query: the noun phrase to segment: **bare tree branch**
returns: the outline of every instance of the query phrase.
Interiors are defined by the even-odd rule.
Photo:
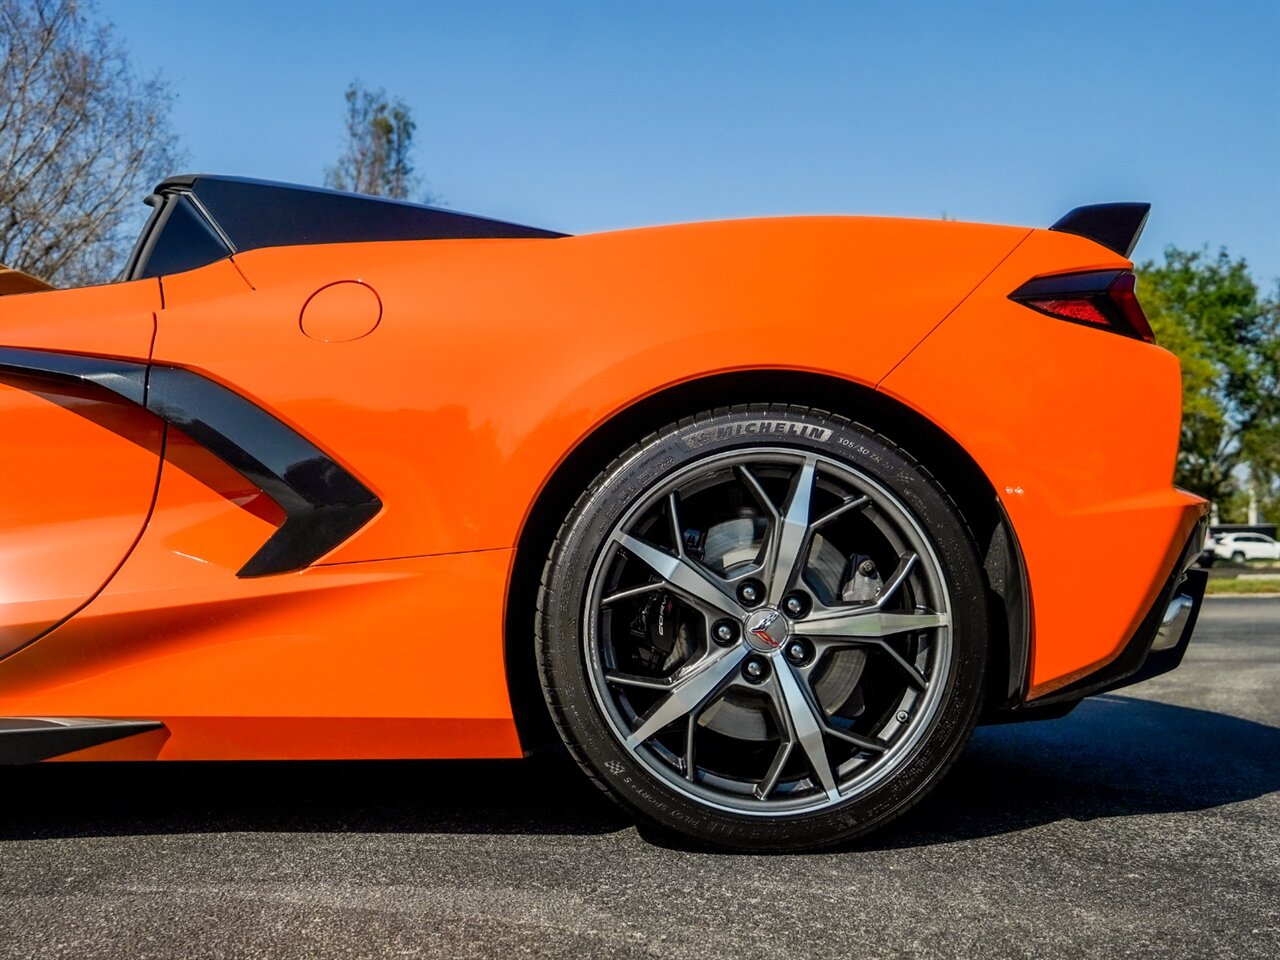
[[[107,281],[121,269],[134,239],[127,227],[132,206],[151,185],[173,171],[179,157],[167,123],[172,96],[163,80],[139,78],[110,24],[91,22],[88,0],[0,0],[0,217],[0,262],[63,286]]]

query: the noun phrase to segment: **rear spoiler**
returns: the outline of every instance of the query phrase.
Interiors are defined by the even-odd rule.
[[[0,264],[0,296],[44,291],[53,289],[52,285],[33,276]]]
[[[1116,253],[1128,258],[1136,245],[1147,220],[1151,207],[1149,203],[1128,202],[1098,204],[1076,207],[1051,226],[1050,230],[1076,235],[1093,241]]]

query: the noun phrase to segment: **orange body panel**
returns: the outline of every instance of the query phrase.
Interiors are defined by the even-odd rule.
[[[1030,584],[1035,626],[1031,696],[1046,693],[1106,664],[1117,655],[1150,607],[1196,521],[1207,509],[1203,500],[1172,488],[1181,410],[1179,363],[1173,355],[1151,344],[1042,315],[1009,300],[1008,293],[1038,273],[1129,267],[1128,261],[1078,237],[1038,230],[995,270],[981,288],[882,382],[881,388],[959,438],[990,479],[1020,539]],[[1124,562],[1106,564],[1105,589],[1098,583],[1099,544],[1125,542]]]
[[[190,366],[262,404],[342,462],[381,497],[385,507],[380,517],[325,559],[340,562],[514,546],[528,508],[557,463],[603,420],[649,393],[707,373],[744,368],[815,369],[874,384],[966,295],[1027,231],[995,227],[969,227],[959,251],[946,230],[910,221],[802,219],[682,226],[550,241],[434,241],[257,250],[235,257],[253,293],[224,262],[192,273],[182,289],[165,280],[166,305],[156,342],[155,361]],[[372,334],[350,342],[320,343],[299,331],[299,312],[316,290],[340,278],[360,281],[378,292],[382,319]],[[928,283],[909,288],[889,281],[903,247],[942,264]],[[216,296],[195,276],[215,273],[224,283]]]
[[[448,629],[439,611],[465,605],[468,632],[485,639],[501,634],[503,587],[510,564],[510,550],[314,568],[288,575],[245,580],[234,576],[242,560],[273,528],[224,485],[225,468],[177,434],[167,449],[156,506],[145,535],[116,577],[80,614],[42,640],[0,662],[0,715],[135,716],[161,719],[170,732],[159,754],[165,758],[278,757],[519,756],[519,749],[505,688],[501,647]],[[304,720],[351,721],[351,732],[335,739],[332,724],[319,723],[308,735]],[[465,671],[458,671],[459,644],[466,644]],[[383,747],[376,747],[386,730],[400,731]],[[443,742],[431,731],[448,730],[451,737]]]
[[[1035,693],[1058,686],[1112,657],[1145,612],[1203,504],[1170,487],[1178,417],[1177,361],[1157,347],[1044,317],[1007,300],[1008,292],[1037,274],[1128,265],[1096,244],[1066,235],[968,224],[846,218],[803,218],[680,226],[553,240],[418,241],[259,249],[162,281],[164,299],[151,340],[154,281],[0,300],[0,345],[100,354],[187,368],[244,396],[329,454],[382,500],[377,516],[313,565],[299,572],[241,579],[235,573],[282,521],[273,501],[171,427],[158,480],[112,479],[155,507],[145,530],[119,571],[77,616],[0,662],[0,715],[135,717],[163,720],[167,730],[83,751],[72,759],[513,756],[520,754],[503,665],[504,604],[522,525],[556,467],[603,423],[638,400],[680,383],[728,371],[799,370],[880,388],[940,426],[971,454],[999,492],[1026,558],[1033,610]],[[1082,615],[1078,601],[1100,541],[1141,542]],[[35,537],[50,524],[34,514],[16,525]],[[124,300],[137,299],[137,322],[125,333]],[[66,504],[71,487],[54,487],[51,500]]]
[[[71,388],[51,381],[0,382],[0,657],[35,638],[82,606],[111,577],[139,535],[152,505],[164,426],[147,413],[106,392]],[[0,298],[0,328],[4,345],[126,357],[147,357],[154,332],[154,312],[161,305],[157,280]]]
[[[153,279],[114,284],[0,297],[0,346],[62,351],[70,353],[125,358],[147,358],[155,331],[155,314],[162,306],[160,281]]]
[[[153,417],[120,401],[58,393],[46,383],[26,388],[0,383],[0,548],[0,656],[28,642],[74,612],[101,588],[125,557],[144,526],[151,505],[158,472],[163,425]]]

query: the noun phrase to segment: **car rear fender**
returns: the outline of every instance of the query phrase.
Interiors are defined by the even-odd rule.
[[[1056,319],[1012,302],[1007,295],[1031,278],[1051,273],[1130,268],[1129,260],[1089,240],[1057,232],[1035,231],[879,385],[881,389],[929,418],[961,443],[992,481],[1017,534],[1027,562],[1034,632],[1030,690],[1033,698],[1101,667],[1114,658],[1145,616],[1203,508],[1203,502],[1172,487],[1179,432],[1181,392],[1178,360],[1165,350],[1137,339]],[[1126,543],[1124,563],[1099,562],[1096,545],[1106,540]]]

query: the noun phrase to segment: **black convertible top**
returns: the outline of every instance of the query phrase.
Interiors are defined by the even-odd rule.
[[[167,178],[146,201],[156,209],[137,244],[126,272],[127,279],[135,279],[192,269],[234,253],[263,247],[370,241],[502,238],[557,238],[565,235],[557,232],[480,217],[421,204],[305,186],[246,178],[198,174]]]

